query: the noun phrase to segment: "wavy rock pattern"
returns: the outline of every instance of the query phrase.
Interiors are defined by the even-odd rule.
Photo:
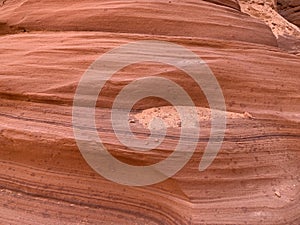
[[[285,18],[299,27],[300,27],[300,2],[296,0],[277,0],[278,4],[278,8],[280,12]]]
[[[7,0],[1,8],[0,23],[5,25],[0,38],[0,97],[0,222],[6,224],[257,224],[300,224],[300,131],[299,56],[285,52],[277,47],[277,41],[270,28],[262,22],[241,12],[235,1],[103,1],[87,0],[78,2],[70,1],[59,1]],[[223,91],[229,113],[225,138],[221,151],[211,166],[204,172],[198,172],[198,165],[209,137],[210,125],[206,119],[201,119],[201,134],[196,151],[188,164],[173,177],[161,183],[145,187],[131,187],[119,185],[106,180],[91,169],[81,155],[75,142],[72,129],[72,103],[76,87],[81,77],[90,64],[102,54],[124,43],[149,39],[169,41],[180,44],[193,51],[206,61],[218,80]],[[178,140],[180,127],[170,127],[166,138],[159,148],[148,152],[138,153],[124,147],[117,141],[110,124],[110,107],[117,93],[128,83],[145,74],[170,78],[186,89],[201,111],[205,112],[208,106],[204,96],[183,72],[173,67],[151,63],[139,63],[119,71],[105,87],[102,100],[98,104],[96,120],[99,133],[112,154],[120,160],[135,165],[153,164],[167,157],[173,150]],[[166,102],[156,99],[145,99],[136,108],[136,118],[158,108],[166,106]],[[131,129],[141,138],[147,136],[148,131],[142,120],[131,124]]]
[[[92,0],[81,1],[76,3],[72,1],[61,3],[61,1],[53,1],[49,2],[45,5],[44,1],[37,2],[33,0],[20,1],[8,1],[1,10],[0,21],[5,21],[9,25],[17,27],[26,27],[26,29],[33,31],[39,30],[56,31],[103,31],[107,32],[162,35],[209,38],[214,39],[244,41],[254,43],[258,43],[275,46],[276,42],[269,29],[264,26],[264,24],[245,15],[240,14],[239,11],[226,8],[204,1],[171,1],[160,0],[160,1],[123,1],[116,2],[107,0],[99,2]],[[205,12],[212,12],[208,14]]]

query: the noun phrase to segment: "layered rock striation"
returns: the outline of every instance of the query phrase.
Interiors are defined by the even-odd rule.
[[[0,8],[0,65],[0,222],[8,224],[257,224],[300,224],[300,163],[300,101],[299,84],[300,57],[278,46],[278,41],[271,28],[262,21],[241,12],[239,4],[235,1],[162,1],[97,1],[93,0],[75,1],[60,1],[6,0]],[[223,90],[227,111],[227,128],[221,150],[209,168],[199,173],[198,166],[210,135],[210,121],[207,115],[208,104],[204,94],[184,72],[172,66],[150,62],[131,65],[116,73],[106,85],[97,105],[96,122],[99,134],[112,155],[121,161],[133,165],[151,165],[168,157],[174,149],[180,136],[180,125],[168,103],[156,98],[147,98],[138,103],[132,113],[134,122],[130,124],[132,131],[140,138],[146,138],[149,133],[147,124],[154,115],[166,118],[169,124],[168,134],[157,149],[146,152],[137,152],[127,148],[118,141],[111,124],[110,116],[112,103],[121,89],[131,82],[144,76],[165,77],[183,87],[195,103],[199,114],[201,133],[196,150],[189,162],[174,176],[160,183],[144,187],[125,186],[109,181],[91,169],[80,153],[75,140],[72,127],[72,108],[75,91],[82,76],[87,69],[99,56],[121,45],[141,40],[155,40],[172,42],[183,46],[200,56],[211,69]]]

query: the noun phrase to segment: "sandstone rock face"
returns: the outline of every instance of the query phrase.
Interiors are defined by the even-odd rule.
[[[240,6],[237,0],[223,0],[225,1],[219,0],[207,0],[207,2],[211,2],[217,4],[230,7],[234,9],[240,10]]]
[[[239,2],[241,6],[241,10],[246,13],[253,17],[258,19],[266,23],[271,29],[274,34],[277,38],[278,47],[279,47],[291,53],[295,54],[299,54],[300,50],[300,46],[299,42],[300,38],[300,28],[294,24],[288,21],[278,13],[282,12],[281,11],[282,6],[278,1],[279,7],[277,7],[277,1],[271,0],[266,1],[258,0],[246,1],[248,0],[240,0]]]
[[[158,35],[197,37],[217,39],[243,41],[248,42],[276,46],[276,41],[269,29],[264,26],[264,24],[245,15],[240,14],[239,11],[217,5],[204,1],[199,2],[197,1],[167,1],[163,0],[155,1],[119,1],[117,5],[112,1],[106,1],[96,2],[93,0],[82,1],[75,3],[72,1],[67,1],[63,3],[60,1],[54,1],[48,2],[46,6],[44,1],[37,2],[33,0],[23,0],[23,2],[17,1],[7,1],[1,10],[0,21],[4,21],[10,26],[25,28],[30,31],[94,31]],[[231,6],[233,1],[225,1],[223,4],[227,2]],[[173,13],[180,11],[180,13]]]
[[[278,8],[282,16],[286,17],[285,18],[299,27],[300,27],[300,2],[296,0],[277,0]]]
[[[299,88],[300,57],[278,48],[277,39],[266,24],[241,12],[236,1],[161,1],[97,1],[93,0],[75,1],[60,1],[6,0],[0,9],[0,56],[0,213],[0,222],[6,224],[259,224],[300,224],[300,97]],[[82,76],[87,69],[99,56],[121,45],[140,40],[156,40],[172,42],[183,46],[200,56],[208,64],[222,88],[227,108],[227,127],[222,148],[214,161],[207,170],[200,172],[198,166],[210,135],[210,125],[207,100],[202,92],[184,72],[172,66],[150,62],[131,65],[116,73],[105,86],[96,111],[96,126],[101,137],[112,155],[121,161],[133,165],[151,165],[169,157],[179,140],[181,126],[171,106],[166,102],[156,98],[144,99],[136,105],[132,115],[131,129],[139,138],[145,138],[150,133],[146,125],[154,114],[166,119],[168,124],[168,134],[158,148],[148,152],[137,152],[127,148],[119,142],[113,131],[110,119],[111,105],[121,89],[134,80],[144,76],[165,77],[175,82],[187,91],[197,107],[200,118],[201,133],[195,153],[186,166],[172,177],[160,183],[143,187],[124,186],[107,180],[91,169],[80,153],[75,141],[72,126],[72,107],[75,91]]]

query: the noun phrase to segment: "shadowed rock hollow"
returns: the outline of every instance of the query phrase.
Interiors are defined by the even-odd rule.
[[[295,32],[288,32],[288,38],[281,39],[257,11],[257,4],[252,2],[222,1],[171,0],[147,1],[97,1],[93,0],[75,1],[62,1],[6,0],[0,8],[0,144],[0,223],[7,224],[259,224],[300,224],[300,218],[300,123],[300,62],[298,49],[290,47],[300,39]],[[132,81],[143,76],[162,76],[176,82],[187,91],[196,105],[200,121],[201,133],[196,150],[189,162],[174,176],[161,183],[144,187],[123,186],[107,180],[91,169],[80,153],[75,141],[72,128],[72,109],[73,99],[78,82],[91,63],[104,53],[123,44],[139,40],[159,40],[177,43],[196,53],[208,64],[222,88],[227,108],[227,126],[223,145],[215,160],[207,170],[199,173],[198,166],[210,134],[209,110],[205,96],[184,72],[172,66],[154,63],[140,63],[129,66],[116,73],[106,85],[97,106],[96,121],[98,132],[111,154],[121,161],[134,165],[150,165],[166,158],[172,153],[178,141],[181,125],[174,109],[165,101],[155,98],[146,98],[135,105],[130,126],[138,137],[146,138],[149,133],[147,126],[153,116],[162,117],[168,125],[167,136],[158,148],[147,152],[136,152],[123,146],[117,139],[112,129],[110,118],[110,108],[119,91]],[[281,4],[278,12],[297,26],[297,6],[295,1],[287,5]]]
[[[278,9],[282,16],[286,17],[285,18],[299,27],[300,27],[300,2],[296,0],[277,0],[277,3]]]

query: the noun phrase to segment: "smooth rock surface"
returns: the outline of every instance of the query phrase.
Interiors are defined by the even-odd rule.
[[[197,37],[216,39],[241,41],[276,46],[276,41],[271,32],[262,22],[242,14],[237,10],[218,5],[205,1],[170,1],[162,0],[148,1],[142,0],[136,1],[132,0],[120,1],[119,2],[107,0],[102,1],[88,0],[78,2],[70,1],[41,1],[29,0],[13,1],[7,1],[1,9],[0,21],[5,21],[9,26],[20,27],[30,31],[93,31],[142,34],[163,35],[174,36]]]
[[[300,95],[299,91],[300,77],[300,57],[278,48],[276,37],[266,24],[241,12],[234,1],[129,1],[59,1],[7,0],[0,9],[0,24],[4,23],[0,39],[0,223],[7,224],[300,224]],[[168,116],[168,122],[176,125],[168,127],[168,134],[163,142],[157,149],[146,152],[137,152],[127,148],[118,141],[111,126],[110,115],[112,103],[120,90],[132,81],[143,76],[162,76],[176,82],[186,90],[194,101],[199,111],[201,132],[196,151],[187,165],[173,177],[161,183],[144,187],[123,186],[107,180],[92,170],[80,153],[75,141],[72,126],[72,109],[73,99],[78,82],[91,63],[104,53],[121,45],[138,40],[159,40],[177,43],[199,55],[210,67],[222,88],[227,108],[227,127],[224,142],[218,156],[207,170],[199,172],[198,167],[210,134],[210,123],[206,115],[208,105],[204,95],[189,77],[183,71],[171,66],[154,63],[140,63],[131,65],[116,73],[106,85],[98,102],[96,113],[96,124],[99,134],[112,155],[121,161],[134,165],[151,165],[164,159],[172,153],[179,139],[180,127],[173,110],[166,108],[167,103],[159,99],[146,99],[138,103],[132,113],[135,122],[130,124],[131,128],[139,138],[147,138],[149,131],[145,124],[152,115]]]

